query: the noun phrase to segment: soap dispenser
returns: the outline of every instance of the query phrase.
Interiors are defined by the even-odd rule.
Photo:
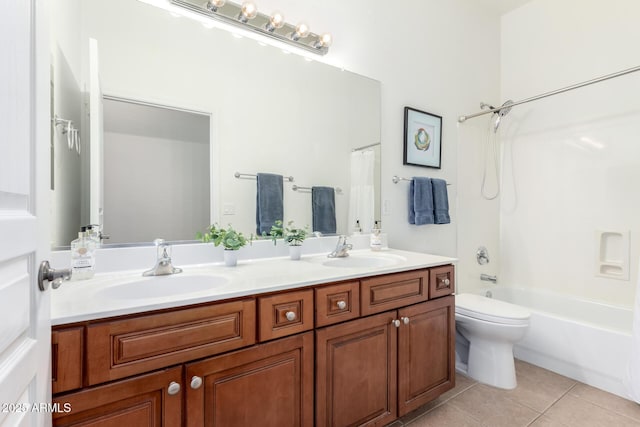
[[[358,235],[362,233],[362,230],[359,219],[358,221],[357,219],[356,222],[353,233],[354,235]]]
[[[71,242],[71,270],[72,272],[71,279],[76,280],[89,279],[93,277],[95,268],[95,249],[96,245],[94,240],[87,233],[86,227],[82,227],[80,232],[78,234],[78,238]]]
[[[371,232],[370,239],[370,246],[371,250],[375,251],[379,251],[381,250],[383,245],[382,244],[381,231],[379,221],[375,220],[374,227]]]

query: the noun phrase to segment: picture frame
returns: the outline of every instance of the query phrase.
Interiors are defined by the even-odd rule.
[[[409,107],[404,107],[404,115],[403,164],[408,165],[440,169],[441,165],[442,143],[442,117],[437,115]]]

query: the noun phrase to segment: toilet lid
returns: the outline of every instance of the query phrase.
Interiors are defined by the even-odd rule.
[[[510,324],[520,324],[527,323],[531,313],[523,307],[498,300],[474,294],[463,293],[455,295],[455,309],[456,313],[473,318],[497,323]]]

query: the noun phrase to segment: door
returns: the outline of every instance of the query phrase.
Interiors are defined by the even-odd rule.
[[[391,323],[396,319],[397,311],[389,311],[384,313],[316,330],[316,425],[336,427],[345,426],[384,426],[396,419],[397,397],[396,369],[397,365],[397,327]]]
[[[182,367],[178,366],[149,374],[127,379],[61,396],[55,398],[53,402],[62,409],[53,415],[53,426],[87,426],[114,427],[125,426],[136,427],[140,426],[159,427],[180,427],[182,420]]]
[[[51,415],[47,404],[51,402],[49,367],[50,341],[50,307],[49,292],[40,292],[36,284],[38,263],[49,255],[48,203],[50,118],[49,105],[50,98],[48,16],[42,0],[0,2],[0,98],[0,219],[0,406],[0,426],[50,424]]]
[[[313,427],[313,332],[307,332],[193,363],[186,365],[186,425],[192,427],[256,427]]]
[[[455,386],[455,359],[454,296],[448,296],[400,309],[398,314],[402,324],[398,329],[398,400],[399,417],[425,404]]]

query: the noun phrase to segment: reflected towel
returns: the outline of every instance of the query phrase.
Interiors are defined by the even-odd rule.
[[[435,224],[446,224],[450,223],[449,206],[448,199],[447,184],[445,180],[441,179],[432,178],[431,183],[433,192]]]
[[[314,232],[318,231],[324,234],[336,234],[335,194],[334,187],[328,187],[314,186],[312,189],[312,223]]]
[[[275,222],[283,220],[283,175],[264,173],[257,173],[256,218],[256,231],[259,236],[264,233],[268,234]]]
[[[432,187],[430,178],[422,177],[414,177],[411,181],[409,189],[409,223],[417,225],[434,224],[434,212]]]
[[[627,376],[624,382],[627,388],[630,398],[640,404],[640,271],[639,272],[636,292],[634,312],[632,334],[632,344]],[[639,270],[640,270],[640,261],[639,263]]]

